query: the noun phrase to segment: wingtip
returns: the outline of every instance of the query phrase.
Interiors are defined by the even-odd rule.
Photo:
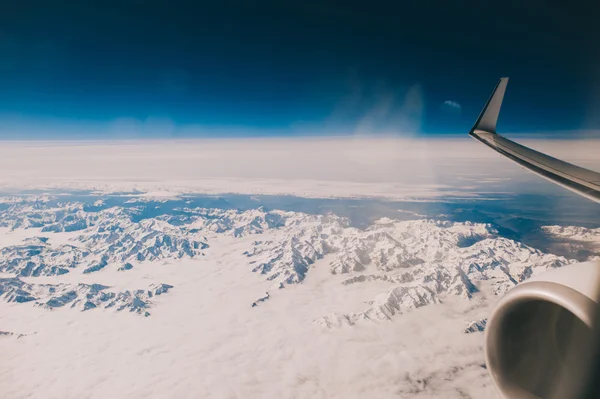
[[[496,133],[496,125],[508,81],[508,77],[501,77],[492,93],[471,130],[471,131],[480,130],[490,133]]]

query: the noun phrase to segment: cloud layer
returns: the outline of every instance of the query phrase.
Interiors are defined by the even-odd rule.
[[[73,142],[4,142],[0,148],[0,187],[5,189],[38,188],[83,188],[110,191],[129,190],[212,193],[286,194],[315,197],[372,196],[394,198],[441,198],[452,195],[471,196],[479,193],[510,192],[517,190],[556,190],[552,186],[470,139],[368,139],[353,138],[211,140],[171,141]],[[599,166],[600,141],[540,141],[522,141],[549,154],[593,168]]]

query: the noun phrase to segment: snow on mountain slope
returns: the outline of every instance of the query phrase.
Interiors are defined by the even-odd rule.
[[[479,281],[490,280],[495,294],[502,294],[518,283],[536,274],[573,262],[563,257],[545,253],[500,236],[490,225],[427,220],[407,221],[380,220],[365,230],[349,227],[343,219],[332,217],[304,216],[304,221],[296,214],[292,222],[288,221],[273,239],[264,241],[254,241],[250,250],[243,253],[251,259],[253,271],[266,275],[267,280],[288,284],[302,282],[311,264],[327,255],[331,274],[353,274],[358,275],[346,280],[342,284],[356,284],[377,280],[390,282],[391,288],[370,302],[367,311],[354,314],[330,314],[316,322],[326,326],[338,325],[342,323],[353,324],[359,320],[385,320],[406,310],[434,303],[439,303],[444,295],[453,294],[469,298],[475,292]]]
[[[123,264],[133,260],[138,261],[151,261],[163,259],[202,256],[202,250],[208,246],[199,235],[189,232],[160,220],[149,219],[133,222],[130,217],[119,208],[112,208],[92,214],[80,210],[74,211],[78,220],[86,222],[78,225],[88,227],[77,229],[83,233],[71,239],[69,244],[61,245],[53,245],[48,240],[48,233],[67,231],[64,224],[67,216],[61,218],[58,222],[53,218],[52,223],[40,228],[45,237],[34,237],[20,245],[16,245],[3,248],[0,253],[0,272],[15,273],[20,276],[44,276],[65,274],[76,268],[82,269],[82,273],[90,273],[98,271],[110,264]],[[11,228],[39,227],[39,223],[32,223],[29,214],[15,216],[20,223],[16,224]],[[49,231],[48,226],[56,227]],[[36,219],[37,214],[31,218]]]
[[[150,305],[153,297],[167,292],[173,286],[166,284],[152,284],[146,289],[128,290],[117,292],[109,289],[110,287],[99,284],[88,284],[80,283],[76,285],[60,283],[56,284],[29,284],[17,278],[0,278],[0,295],[5,301],[20,303],[32,302],[47,309],[53,309],[65,306],[82,310],[90,310],[98,307],[107,308],[113,308],[118,311],[126,310],[147,316],[151,314],[146,310]]]
[[[577,257],[578,261],[586,261],[596,259],[600,259],[600,228],[589,228],[578,226],[561,226],[554,225],[550,226],[542,226],[541,230],[547,242],[546,246],[555,253],[570,253]]]
[[[58,202],[45,196],[28,201],[17,200],[4,203],[5,209],[0,211],[1,223],[12,230],[38,229],[40,235],[27,238],[21,244],[6,246],[0,252],[0,272],[9,274],[13,278],[3,281],[4,290],[0,297],[17,302],[53,303],[56,298],[76,305],[75,296],[96,299],[84,302],[83,309],[100,306],[120,308],[106,296],[123,297],[129,309],[142,309],[131,304],[136,298],[134,289],[122,295],[94,285],[63,286],[50,284],[47,288],[37,287],[33,282],[19,283],[23,277],[59,276],[69,273],[92,274],[107,269],[125,271],[133,268],[132,264],[203,257],[212,239],[222,236],[237,238],[252,236],[249,247],[237,255],[245,257],[250,270],[260,274],[276,288],[303,282],[315,261],[325,259],[332,275],[350,275],[341,284],[364,284],[377,280],[389,283],[389,288],[368,302],[366,310],[350,313],[331,313],[315,321],[325,326],[355,323],[360,320],[385,320],[411,309],[439,302],[448,294],[470,298],[477,288],[480,281],[490,281],[494,294],[502,294],[519,282],[535,274],[570,263],[567,258],[545,253],[501,236],[490,224],[426,220],[401,221],[383,218],[363,230],[350,226],[349,220],[333,215],[316,215],[287,211],[252,209],[247,211],[180,207],[169,213],[147,214],[150,202],[127,201],[127,205],[110,207],[100,200],[90,205],[72,201]],[[67,242],[51,240],[53,234],[72,234]]]
[[[347,220],[331,215],[310,215],[298,213],[288,212],[279,214],[285,220],[285,224],[278,229],[271,239],[253,241],[250,250],[243,252],[248,258],[253,271],[266,276],[267,280],[288,284],[300,283],[305,277],[311,265],[318,259],[336,250],[338,243],[339,236],[349,230]]]
[[[487,324],[487,318],[483,318],[485,319],[476,320],[468,323],[464,331],[464,332],[468,334],[469,333],[480,332],[484,331]]]
[[[14,197],[0,200],[0,315],[0,351],[6,361],[0,364],[0,384],[6,398],[33,397],[134,397],[310,397],[433,398],[495,397],[494,389],[483,365],[481,330],[498,295],[531,276],[573,261],[549,254],[502,236],[492,224],[423,219],[406,221],[383,218],[360,230],[344,217],[260,208],[244,210],[193,206],[184,199],[151,199],[132,196],[85,200],[67,196]]]
[[[543,226],[542,229],[544,232],[554,237],[564,238],[572,240],[576,240],[596,243],[600,245],[600,228],[594,228],[596,229],[582,227],[578,226]]]

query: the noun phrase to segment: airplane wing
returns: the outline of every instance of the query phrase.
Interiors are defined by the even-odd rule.
[[[590,262],[581,264],[576,263],[523,282],[504,296],[487,320],[485,350],[487,367],[494,383],[505,398],[600,398],[600,305],[599,262]],[[563,161],[517,143],[496,133],[496,125],[507,84],[509,78],[501,78],[478,118],[469,135],[527,169],[549,180],[591,200],[600,202],[600,174]],[[582,294],[588,292],[585,312],[581,313],[573,306],[575,297]],[[589,291],[578,289],[578,284],[589,284]],[[562,315],[572,316],[571,321],[565,322]],[[563,301],[560,293],[561,289],[566,293]]]
[[[496,133],[496,125],[508,81],[506,77],[500,79],[469,134],[472,137],[493,149],[499,153],[529,170],[549,180],[593,201],[600,202],[600,173],[589,170],[563,161],[514,142]]]

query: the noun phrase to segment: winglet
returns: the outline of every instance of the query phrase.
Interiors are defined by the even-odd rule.
[[[491,133],[496,133],[496,125],[508,81],[508,77],[504,77],[500,79],[491,95],[480,114],[475,124],[471,130],[470,135],[474,130],[479,130]]]

